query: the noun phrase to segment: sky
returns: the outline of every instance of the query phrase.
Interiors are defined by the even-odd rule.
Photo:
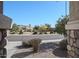
[[[15,23],[19,25],[26,25],[31,24],[32,26],[39,25],[47,24],[51,24],[52,27],[55,27],[55,25],[58,19],[63,15],[63,16],[66,15],[65,9],[66,10],[65,4],[66,2],[64,1],[58,1],[60,2],[52,1],[5,1],[4,4],[4,13],[5,15],[10,17],[11,18],[12,18],[13,23]],[[67,1],[67,10],[67,14],[69,14],[69,10],[68,12],[69,8],[69,4]]]

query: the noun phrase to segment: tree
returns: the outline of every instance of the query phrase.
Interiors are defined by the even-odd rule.
[[[18,25],[14,23],[11,30],[9,30],[11,31],[9,32],[16,33],[20,30],[19,29]]]
[[[51,28],[51,25],[49,24],[45,24],[45,26],[48,26],[46,27]]]
[[[23,34],[23,31],[21,30],[20,29],[19,34]]]
[[[23,26],[22,29],[25,33],[26,31],[26,26]]]
[[[34,25],[33,31],[37,32],[46,33],[44,32],[50,31],[51,27],[51,25],[49,24],[43,24],[45,25],[35,26]]]
[[[66,16],[59,18],[56,25],[55,26],[55,30],[57,33],[66,35],[66,31],[65,26],[67,23],[69,19],[69,16]]]
[[[33,31],[38,31],[39,30],[39,26],[34,26]]]
[[[49,31],[50,31],[51,27],[51,25],[49,24],[45,24],[46,28],[47,26],[46,30]]]
[[[42,25],[40,26],[39,27],[38,31],[41,32],[45,32],[47,27],[48,26]]]

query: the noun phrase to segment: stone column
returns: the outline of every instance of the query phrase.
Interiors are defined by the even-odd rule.
[[[0,1],[0,58],[4,58],[7,57],[6,53],[7,55],[6,51],[7,52],[5,47],[7,44],[7,42],[5,38],[7,35],[7,30],[10,29],[11,25],[11,19],[8,17],[4,15],[3,14],[3,1]]]
[[[66,26],[67,32],[67,39],[68,45],[67,46],[68,52],[67,50],[68,54],[68,57],[79,57],[79,1],[70,1],[70,10],[69,8],[70,12],[70,13],[69,17],[70,15],[69,20]]]
[[[6,54],[7,56],[7,52],[6,48],[3,47],[5,47],[7,43],[5,38],[7,35],[6,30],[4,29],[0,29],[0,58],[7,57]]]
[[[7,35],[7,30],[9,30],[11,26],[11,22],[12,22],[11,18],[7,17],[7,16],[0,14],[0,57],[6,57],[6,53],[5,55],[6,51],[6,49],[4,47],[6,46],[7,42],[5,38]]]
[[[6,49],[4,48],[6,46],[6,43],[7,43],[5,37],[6,37],[5,35],[7,35],[6,30],[5,29],[0,28],[0,57],[7,57],[3,55],[6,55]],[[0,1],[0,14],[3,15],[3,1]],[[2,19],[0,19],[1,21]],[[1,17],[0,17],[1,18]],[[5,51],[4,50],[5,50]],[[4,52],[3,51],[4,51]],[[5,54],[4,53],[5,53]]]
[[[0,14],[3,14],[3,1],[0,1]]]

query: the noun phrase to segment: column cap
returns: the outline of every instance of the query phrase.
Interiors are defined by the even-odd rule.
[[[70,21],[66,24],[68,25],[65,25],[65,27],[67,30],[71,29],[69,30],[74,29],[75,30],[79,29],[79,20],[72,20],[74,21]]]
[[[10,29],[11,27],[12,19],[10,17],[0,14],[0,29]]]

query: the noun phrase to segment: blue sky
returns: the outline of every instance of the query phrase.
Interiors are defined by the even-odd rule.
[[[23,24],[21,25],[26,25],[31,24],[32,26],[37,25],[47,24],[46,23],[53,25],[51,26],[54,27],[56,23],[56,22],[58,19],[59,18],[63,15],[65,15],[65,1],[62,2],[58,1],[60,2],[50,1],[5,1],[4,4],[4,14],[12,18],[14,20],[12,21],[20,25]],[[68,7],[70,6],[68,5],[67,4],[67,9],[69,9]],[[67,13],[69,13],[68,10],[67,11]]]

